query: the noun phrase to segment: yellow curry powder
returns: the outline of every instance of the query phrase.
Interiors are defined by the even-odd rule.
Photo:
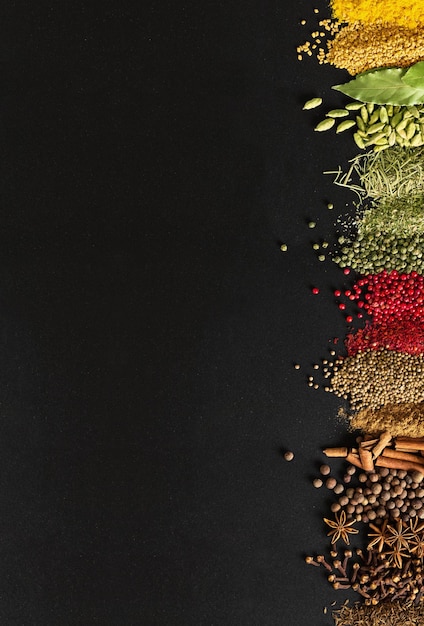
[[[331,6],[334,17],[340,21],[347,22],[360,21],[367,24],[383,21],[411,28],[415,28],[424,25],[424,0],[331,0]]]

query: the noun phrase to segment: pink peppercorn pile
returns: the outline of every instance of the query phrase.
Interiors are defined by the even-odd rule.
[[[395,270],[389,272],[384,270],[378,274],[363,276],[354,285],[350,291],[349,298],[355,300],[359,308],[363,308],[369,318],[366,323],[365,327],[347,335],[345,342],[346,348],[349,356],[354,355],[363,350],[384,348],[410,354],[424,354],[424,277],[416,272],[407,273],[400,273]]]

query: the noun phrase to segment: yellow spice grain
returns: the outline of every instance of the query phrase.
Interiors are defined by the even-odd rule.
[[[327,52],[318,55],[318,60],[322,63],[328,63],[338,68],[347,70],[352,76],[371,69],[382,67],[407,67],[419,61],[424,60],[424,28],[411,29],[386,23],[366,24],[356,21],[341,28],[332,41],[327,41]]]
[[[333,16],[340,21],[347,22],[359,21],[368,24],[385,21],[412,29],[424,25],[424,0],[332,0],[331,5]]]

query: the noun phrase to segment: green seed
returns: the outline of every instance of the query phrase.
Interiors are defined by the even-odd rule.
[[[345,109],[334,109],[330,111],[326,114],[326,116],[332,118],[336,118],[345,117],[349,115],[349,111]]]
[[[345,108],[350,111],[355,111],[360,109],[363,105],[361,102],[354,101],[347,104],[346,104]]]
[[[397,113],[392,116],[391,115],[390,124],[394,129],[401,121],[402,119],[402,117],[401,113]]]
[[[368,127],[368,134],[371,134],[380,132],[385,126],[385,124],[381,122],[377,123],[376,123]]]
[[[369,119],[369,116],[366,105],[363,105],[360,110],[360,115],[364,123],[367,123]]]
[[[365,144],[363,139],[357,132],[355,133],[354,133],[353,137],[356,144],[360,149],[364,149],[365,148]]]
[[[321,105],[322,103],[322,98],[318,97],[316,97],[311,99],[304,103],[303,110],[308,110],[313,109]]]
[[[288,248],[287,244],[283,244],[280,246],[280,250],[283,252],[285,252],[289,249]]]
[[[379,119],[379,109],[376,110],[375,109],[371,115],[370,114],[369,123],[370,125],[375,124]]]
[[[413,135],[414,136],[417,129],[417,128],[414,122],[410,122],[407,127],[406,130],[406,135],[408,140],[412,139]]]
[[[359,130],[365,132],[366,128],[365,124],[361,116],[356,116],[356,122]]]
[[[370,102],[365,104],[369,115],[371,115],[374,110],[374,104]]]
[[[336,129],[336,133],[340,133],[351,128],[356,125],[356,122],[353,120],[344,120],[338,125]]]
[[[406,127],[408,123],[408,119],[404,117],[396,126],[396,130],[404,130]]]
[[[335,122],[335,118],[327,118],[318,123],[318,125],[313,129],[316,131],[320,132],[325,131],[330,129],[334,126]]]
[[[327,208],[331,210],[332,209],[334,208],[334,205],[331,203],[330,202],[327,206]]]
[[[381,106],[379,110],[379,118],[381,122],[387,124],[389,120],[389,118],[387,110],[384,106]]]
[[[423,138],[421,134],[422,133],[418,133],[411,139],[411,143],[410,141],[412,147],[418,147],[422,145],[423,145]]]

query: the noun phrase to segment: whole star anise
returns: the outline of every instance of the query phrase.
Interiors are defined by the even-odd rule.
[[[379,553],[381,553],[385,542],[387,538],[387,533],[386,529],[388,521],[387,517],[383,522],[381,526],[377,526],[369,522],[369,528],[375,532],[369,533],[368,532],[368,536],[371,540],[367,546],[367,550],[369,551],[374,548],[378,550]]]
[[[351,527],[355,522],[355,520],[347,522],[345,510],[342,510],[339,515],[335,514],[335,520],[324,518],[324,521],[331,529],[327,534],[332,537],[331,544],[335,544],[341,538],[348,546],[350,542],[349,539],[349,534],[357,534],[359,530]]]

